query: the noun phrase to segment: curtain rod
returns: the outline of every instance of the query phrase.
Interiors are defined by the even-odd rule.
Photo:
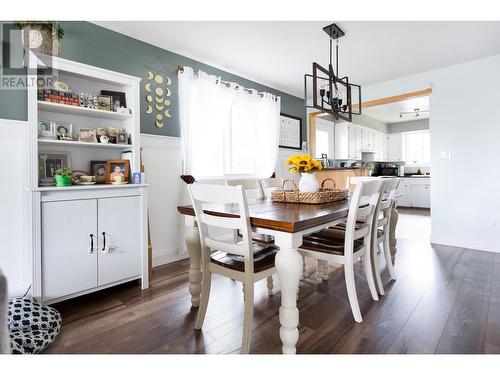
[[[230,89],[232,83],[224,81],[220,80],[220,82]],[[184,71],[184,66],[178,65],[177,68],[177,72],[183,73]],[[243,87],[244,88],[242,89],[250,94],[254,93],[252,89],[248,89]],[[257,94],[261,97],[265,96],[264,95],[264,92],[258,92],[257,90]],[[234,88],[238,91],[240,87],[237,83],[236,86]],[[276,95],[273,95],[275,98],[276,101]],[[196,73],[195,73],[196,75],[198,74]]]

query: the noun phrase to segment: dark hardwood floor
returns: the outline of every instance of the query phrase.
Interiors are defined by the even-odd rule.
[[[500,254],[428,244],[428,214],[401,209],[401,225],[398,229],[398,252],[395,265],[398,279],[390,283],[387,271],[383,271],[386,293],[378,302],[371,300],[361,263],[356,266],[357,275],[356,284],[364,322],[360,324],[354,322],[348,303],[343,274],[340,268],[330,268],[330,280],[317,284],[315,280],[315,262],[308,260],[307,278],[301,282],[298,304],[300,312],[300,336],[297,348],[298,353],[500,353]],[[51,353],[238,353],[241,343],[243,312],[243,298],[240,284],[214,275],[210,301],[203,331],[197,332],[193,330],[196,310],[190,308],[190,296],[188,290],[188,260],[155,268],[151,288],[142,292],[139,284],[135,282],[54,305],[63,314],[63,326],[60,334],[46,352]],[[265,280],[256,285],[252,353],[280,353],[278,309],[280,305],[279,282],[275,276],[275,295],[268,298]],[[381,265],[386,263],[379,256]]]

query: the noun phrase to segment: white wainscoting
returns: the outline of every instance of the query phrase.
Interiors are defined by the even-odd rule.
[[[180,138],[172,137],[141,134],[141,145],[143,149],[143,161],[145,169],[146,181],[149,185],[149,204],[150,226],[153,254],[153,267],[188,257],[185,247],[183,231],[184,227],[183,217],[177,211],[177,206],[181,203],[189,203],[184,184],[180,178],[182,171],[182,155]]]
[[[28,147],[28,122],[22,121],[0,119],[0,169],[2,173],[2,181],[0,185],[0,236],[2,244],[0,248],[0,268],[7,278],[9,295],[14,296],[24,295],[31,282],[31,254],[29,250],[30,206],[29,192],[28,188],[29,182]]]

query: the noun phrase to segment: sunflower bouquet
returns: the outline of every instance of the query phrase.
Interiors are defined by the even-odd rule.
[[[286,163],[289,167],[289,173],[312,173],[316,171],[322,170],[322,164],[318,161],[307,154],[300,154],[298,155],[293,155],[288,158]]]

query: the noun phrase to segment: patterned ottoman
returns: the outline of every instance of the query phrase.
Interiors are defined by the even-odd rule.
[[[20,297],[9,299],[8,314],[8,323],[11,351],[14,354],[37,353],[43,351],[55,338],[60,330],[62,319],[58,311],[53,308],[38,302],[31,298]]]

